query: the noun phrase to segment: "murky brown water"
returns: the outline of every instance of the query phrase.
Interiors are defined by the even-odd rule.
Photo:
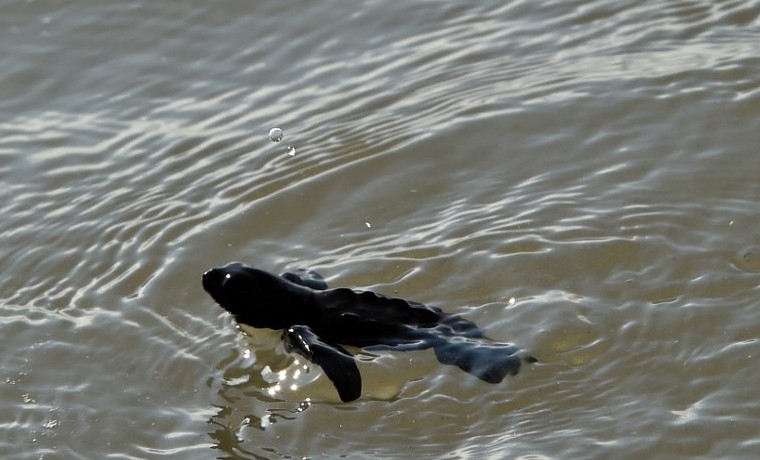
[[[742,1],[608,2],[349,2],[7,2],[0,6],[0,338],[0,457],[13,459],[172,458],[755,458],[760,456],[760,375],[757,370],[760,322],[760,3]],[[238,259],[275,272],[298,265],[316,268],[333,284],[369,288],[438,306],[484,325],[491,336],[528,348],[541,361],[500,385],[488,385],[436,360],[431,352],[361,355],[366,396],[344,405],[317,367],[304,375],[271,335],[246,338],[202,290],[199,277],[205,268]],[[267,138],[273,126],[285,131],[279,144]]]

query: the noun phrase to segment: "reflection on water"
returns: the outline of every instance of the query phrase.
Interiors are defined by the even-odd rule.
[[[304,4],[74,3],[15,2],[0,6],[0,239],[0,328],[5,352],[0,363],[0,453],[3,458],[274,458],[289,457],[411,458],[541,457],[546,458],[753,458],[758,451],[755,358],[758,354],[760,279],[757,139],[760,101],[758,7],[748,2],[555,2],[357,4],[335,0]],[[366,288],[434,305],[477,322],[495,339],[524,344],[541,363],[494,387],[437,362],[431,352],[362,354],[361,371],[373,394],[344,405],[320,370],[244,333],[202,293],[200,273],[232,259],[275,270],[304,265],[330,275],[329,284]]]

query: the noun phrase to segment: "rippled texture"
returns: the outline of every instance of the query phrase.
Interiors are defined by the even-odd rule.
[[[760,136],[760,5],[756,2],[478,2],[350,2],[19,2],[0,5],[0,262],[0,328],[4,352],[0,362],[0,455],[4,458],[355,458],[753,458],[760,452],[757,366],[760,294]],[[319,269],[332,285],[364,287],[428,303],[486,325],[490,336],[528,348],[541,362],[494,387],[437,363],[431,353],[360,355],[368,396],[343,405],[317,368],[303,372],[271,337],[245,337],[200,288],[203,269],[237,259],[274,271],[297,265]],[[273,392],[281,369],[303,387]],[[281,143],[268,140],[273,126],[285,132]]]

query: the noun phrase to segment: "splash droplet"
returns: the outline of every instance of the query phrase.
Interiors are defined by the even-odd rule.
[[[276,127],[269,130],[269,137],[272,142],[277,143],[281,141],[283,139],[284,135],[283,131],[279,128]]]
[[[287,154],[290,156],[295,156],[296,152],[296,149],[292,146],[288,146],[287,150]]]

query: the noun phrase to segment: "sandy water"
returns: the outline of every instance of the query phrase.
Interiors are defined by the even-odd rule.
[[[0,5],[0,341],[0,455],[9,459],[262,458],[754,458],[760,455],[760,376],[756,362],[760,344],[760,4],[756,2],[479,2],[333,2],[17,2]],[[360,354],[367,395],[343,405],[319,369],[292,362],[273,333],[246,337],[200,288],[201,272],[234,259],[276,272],[299,265],[317,269],[334,286],[368,288],[441,307],[478,322],[495,338],[520,344],[541,361],[499,385],[486,384],[436,361],[431,352]],[[277,144],[267,134],[276,126],[285,134]]]

